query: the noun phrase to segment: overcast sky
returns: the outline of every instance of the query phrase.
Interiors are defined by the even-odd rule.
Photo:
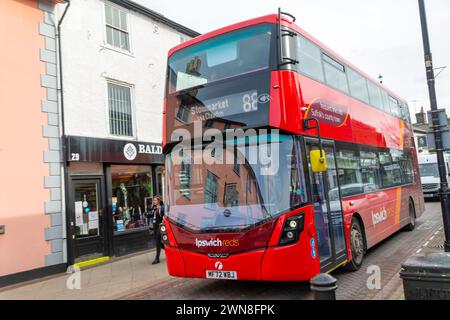
[[[223,1],[213,0],[134,0],[198,32],[203,33],[240,21],[271,13],[276,13],[279,6],[297,17],[297,24],[359,68],[375,78],[381,73],[384,78],[384,84],[409,102],[411,113],[414,113],[414,100],[416,100],[417,112],[423,105],[427,110],[429,103],[423,56],[423,51],[418,4],[418,0],[313,0],[282,0],[278,1],[258,0],[227,0]],[[449,66],[436,80],[439,107],[446,107],[450,115],[450,0],[425,0],[426,5],[431,45],[435,67]]]

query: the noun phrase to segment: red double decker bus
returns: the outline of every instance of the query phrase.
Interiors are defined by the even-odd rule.
[[[356,270],[361,267],[366,250],[401,229],[413,230],[416,218],[425,210],[418,170],[418,165],[408,107],[405,101],[369,77],[298,27],[293,16],[281,12],[261,17],[226,27],[200,36],[177,46],[169,52],[164,118],[164,152],[166,159],[166,214],[161,230],[170,275],[181,277],[276,281],[305,281],[322,272],[329,272],[341,266]]]

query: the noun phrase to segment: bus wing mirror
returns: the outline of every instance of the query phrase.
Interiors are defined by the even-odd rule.
[[[313,173],[317,173],[326,172],[327,170],[327,164],[325,152],[324,150],[312,150],[310,153],[310,158],[311,168]]]

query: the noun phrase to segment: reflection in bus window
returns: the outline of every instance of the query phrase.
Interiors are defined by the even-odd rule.
[[[267,69],[269,66],[270,50],[272,34],[272,26],[265,24],[260,25],[228,33],[213,39],[202,42],[191,46],[181,51],[174,53],[169,59],[169,93],[187,89],[224,79],[256,71]]]
[[[411,153],[403,153],[403,154],[400,160],[400,165],[402,173],[402,183],[404,184],[413,183],[414,181],[414,174],[413,170],[412,157]]]
[[[378,189],[380,184],[379,169],[379,164],[377,155],[375,152],[371,152],[361,151],[360,154],[361,165],[362,179],[366,189],[372,189],[372,192]]]
[[[341,186],[342,197],[359,194],[363,193],[363,183],[362,179],[360,162],[358,157],[356,151],[350,150],[338,150],[336,157],[339,173],[339,179]]]
[[[217,203],[218,191],[218,178],[213,173],[208,170],[205,185],[205,208],[215,209],[215,204]]]
[[[167,213],[168,217],[180,224],[195,230],[213,229],[223,227],[238,228],[246,228],[276,216],[297,205],[306,203],[307,195],[304,178],[302,174],[301,156],[299,155],[297,141],[292,136],[284,135],[265,135],[225,141],[220,151],[223,155],[224,161],[214,163],[212,155],[202,152],[205,149],[194,147],[190,150],[183,152],[175,149],[166,156],[169,188],[168,201],[170,208]],[[273,151],[273,162],[277,164],[278,169],[276,174],[265,174],[265,164],[260,161],[254,162],[251,155],[260,154],[261,150],[276,146],[279,151]],[[201,156],[205,161],[199,163],[185,158],[189,155],[193,160]],[[239,163],[239,176],[235,170],[235,163]],[[235,161],[236,156],[241,159],[240,163]]]
[[[382,187],[389,187],[401,184],[401,176],[399,160],[397,155],[396,155],[394,150],[391,150],[391,152],[384,151],[379,153],[380,161],[380,172],[382,180]]]

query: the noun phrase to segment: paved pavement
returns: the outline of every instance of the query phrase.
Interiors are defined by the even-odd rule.
[[[345,300],[362,299],[404,299],[402,282],[399,276],[401,264],[408,257],[422,248],[437,233],[442,234],[439,229],[442,224],[439,202],[431,202],[426,204],[426,212],[417,222],[416,230],[412,232],[399,232],[370,250],[367,255],[361,269],[356,272],[348,272],[342,269],[336,270],[332,275],[338,279],[337,299]],[[248,299],[252,300],[277,299],[287,300],[292,299],[312,299],[308,283],[276,283],[254,282],[232,282],[197,279],[185,279],[169,278],[163,282],[159,282],[142,290],[137,290],[121,297],[123,299]],[[370,274],[366,272],[375,267],[379,267],[381,278],[381,289],[368,290],[367,284]]]
[[[73,300],[84,299],[88,300],[101,299],[114,299],[122,295],[127,292],[144,288],[168,278],[165,261],[164,252],[161,255],[161,263],[156,265],[151,264],[154,258],[155,253],[153,251],[142,254],[136,255],[122,259],[113,260],[112,262],[84,269],[80,273],[80,278],[76,278],[76,274],[62,274],[30,283],[0,289],[0,300],[11,300],[15,299],[36,300]],[[78,283],[80,289],[76,289]]]
[[[0,289],[0,299],[129,299],[133,300],[160,299],[248,299],[253,300],[276,299],[312,299],[308,283],[291,283],[239,281],[223,281],[173,278],[167,275],[164,254],[159,265],[151,265],[154,255],[153,251],[117,260],[81,271],[80,289],[68,290],[67,283],[73,287],[77,282],[73,275],[64,274],[17,286]],[[403,299],[403,290],[399,273],[402,261],[415,252],[423,252],[442,251],[443,236],[439,202],[426,203],[427,211],[417,222],[417,226],[415,232],[399,232],[369,251],[362,268],[357,272],[348,272],[341,269],[336,270],[333,274],[338,280],[337,298],[342,300],[363,299]],[[367,283],[370,275],[368,271],[379,267],[381,278],[381,289],[368,290]]]

